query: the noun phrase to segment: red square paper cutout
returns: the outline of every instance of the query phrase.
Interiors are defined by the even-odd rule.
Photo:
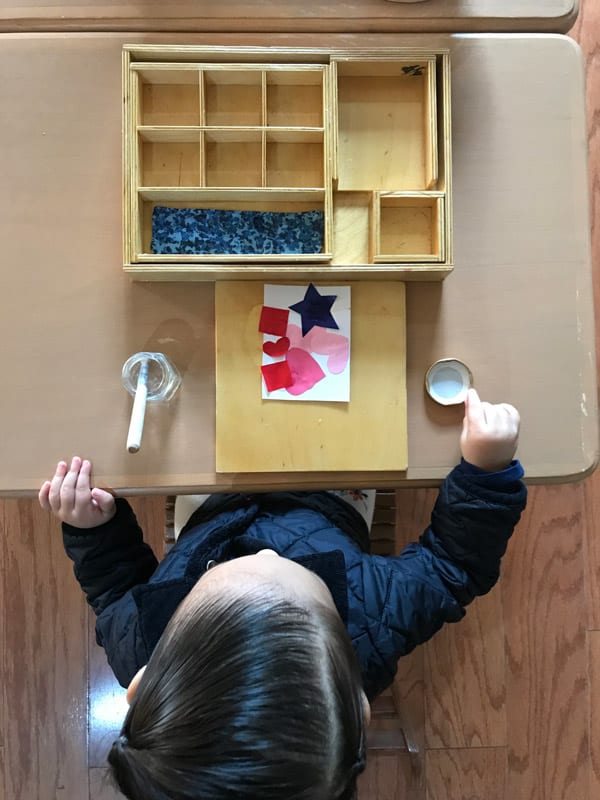
[[[276,336],[281,337],[285,336],[287,329],[289,314],[289,309],[285,309],[263,306],[261,312],[259,324],[259,332]]]
[[[294,381],[288,364],[285,360],[262,366],[261,370],[266,386],[268,392],[270,392],[291,386]]]

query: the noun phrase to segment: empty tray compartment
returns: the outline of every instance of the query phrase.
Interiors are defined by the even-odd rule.
[[[263,124],[263,73],[261,69],[230,67],[224,65],[220,68],[203,70],[203,94],[202,123],[207,126],[259,126]]]
[[[444,256],[443,196],[439,194],[422,194],[408,195],[375,193],[373,212],[374,253],[373,262],[378,263],[413,262],[422,263],[443,261]]]
[[[303,68],[290,69],[282,67],[266,71],[266,125],[273,127],[323,127],[324,70],[323,66],[307,66]]]
[[[193,64],[174,68],[169,65],[149,65],[144,68],[136,70],[138,78],[138,125],[153,126],[196,126],[200,124],[200,72]]]
[[[417,191],[433,188],[437,177],[436,58],[422,58],[408,61],[389,60],[373,61],[337,61],[337,171],[340,190]]]
[[[266,185],[270,187],[324,188],[325,182],[324,131],[290,130],[266,130]]]
[[[264,185],[263,172],[263,135],[260,129],[225,129],[206,130],[204,134],[205,182],[206,187],[260,187]]]
[[[138,152],[139,156],[138,173],[142,186],[154,187],[201,186],[201,135],[198,128],[183,128],[138,129]]]

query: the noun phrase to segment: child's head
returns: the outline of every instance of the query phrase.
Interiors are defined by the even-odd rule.
[[[366,701],[356,658],[344,625],[334,607],[329,592],[316,576],[296,563],[263,553],[229,561],[206,573],[178,609],[161,638],[140,681],[119,738],[108,757],[120,789],[132,800],[242,800],[350,800],[355,794],[356,777],[364,767]]]

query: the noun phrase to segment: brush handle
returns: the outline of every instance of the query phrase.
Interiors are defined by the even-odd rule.
[[[127,450],[131,453],[135,453],[139,451],[141,444],[144,422],[148,389],[148,360],[141,361],[139,372],[127,439]]]

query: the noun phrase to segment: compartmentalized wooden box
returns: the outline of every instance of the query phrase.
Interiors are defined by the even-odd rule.
[[[139,45],[126,45],[123,52],[124,115],[124,270],[138,280],[295,279],[442,279],[452,268],[451,140],[449,52],[405,48],[360,50]],[[185,240],[174,253],[153,235],[153,217],[156,209],[212,209],[261,212],[318,212],[323,227],[319,246],[305,253],[274,240],[270,253],[240,255],[235,244],[220,251]]]

